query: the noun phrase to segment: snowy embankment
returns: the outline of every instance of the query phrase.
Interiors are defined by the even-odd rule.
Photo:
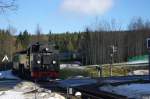
[[[13,89],[7,90],[9,89],[3,90],[5,89],[1,90],[0,88],[0,99],[65,99],[64,97],[57,93],[53,92],[50,92],[52,91],[47,89],[41,88],[36,84],[35,83],[22,81],[23,82],[19,83],[12,88]],[[11,71],[11,70],[7,71],[0,71],[0,79],[4,81],[6,80],[6,82],[8,78],[8,80],[10,79],[19,80],[19,78],[13,75]],[[11,81],[10,82],[11,84]]]
[[[81,66],[77,64],[60,64],[60,69],[68,68],[71,69],[85,69],[85,67],[83,66]]]
[[[150,62],[147,60],[139,60],[135,61],[127,62],[127,64],[148,64]]]
[[[0,91],[0,99],[65,99],[64,97],[57,93],[51,92],[52,91],[47,89],[41,88],[37,85],[35,83],[29,82],[22,82],[18,84],[13,88],[14,89],[4,91]]]
[[[136,70],[134,71],[129,73],[129,75],[148,75],[149,73],[149,71],[147,70]]]
[[[0,71],[0,79],[19,79],[19,78],[13,75],[11,70],[7,70],[9,71]]]

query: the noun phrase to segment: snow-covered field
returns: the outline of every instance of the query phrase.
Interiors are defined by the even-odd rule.
[[[36,84],[28,81],[29,82],[25,81],[21,81],[20,79],[21,82],[16,85],[11,89],[7,89],[7,88],[5,90],[5,87],[8,87],[6,86],[4,86],[4,88],[1,90],[0,88],[0,99],[65,99],[64,97],[57,93],[53,92],[50,92],[52,91],[47,89],[41,88]],[[6,79],[12,79],[19,80],[19,78],[13,75],[11,71],[12,70],[7,70],[9,71],[0,71],[0,79],[4,79],[1,83],[5,83],[5,78]],[[7,80],[6,81],[8,82]],[[11,81],[10,82],[11,84]]]
[[[57,93],[53,92],[50,92],[52,91],[47,89],[41,88],[34,83],[30,82],[26,82],[24,81],[18,84],[12,89],[8,90],[0,91],[0,99],[65,99],[64,97]]]
[[[150,99],[150,84],[125,84],[127,85],[113,86],[110,85],[101,87],[99,89],[104,91],[118,94],[126,96],[128,96],[128,98],[139,99]]]
[[[60,64],[60,69],[68,68],[71,69],[85,69],[85,67],[83,66],[81,66],[77,64]]]
[[[135,61],[127,62],[127,64],[136,64],[147,63],[148,65],[149,61],[148,58],[147,60],[139,60]]]
[[[136,70],[134,71],[129,73],[129,75],[148,75],[149,73],[149,71],[147,70]]]

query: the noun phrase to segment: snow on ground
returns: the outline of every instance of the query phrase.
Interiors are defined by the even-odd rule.
[[[65,98],[57,93],[53,92],[50,92],[52,91],[47,89],[41,88],[36,84],[31,82],[22,81],[22,82],[16,85],[16,87],[15,85],[13,89],[8,90],[0,91],[0,99],[35,99],[36,96],[36,99],[65,99]],[[19,81],[19,78],[13,75],[11,70],[7,70],[9,71],[0,71],[0,79],[16,79],[16,80],[18,79]]]
[[[127,62],[127,64],[136,64],[145,63],[149,63],[148,60],[139,60],[135,61]]]
[[[128,98],[141,99],[150,99],[150,84],[128,84],[130,85],[125,84],[127,85],[113,86],[109,85],[107,86],[103,86],[99,88],[99,89],[104,91],[118,94],[126,96],[128,96]],[[141,97],[146,97],[144,98],[143,98]],[[149,98],[145,98],[147,97]]]
[[[149,73],[149,71],[147,70],[136,70],[134,71],[129,73],[129,75],[148,75]]]
[[[41,88],[37,85],[36,84],[31,82],[26,82],[24,81],[16,85],[13,89],[4,91],[0,91],[0,99],[35,99],[36,96],[36,99],[65,99],[65,98],[57,93],[51,92],[52,91],[47,89]]]
[[[1,91],[0,94],[1,92],[0,97],[0,99],[25,99],[23,95],[22,96],[22,92],[18,92],[11,90],[7,90],[9,91]]]
[[[0,79],[5,79],[3,78],[8,79],[19,79],[19,78],[13,75],[11,70],[7,70],[9,71],[0,71]]]
[[[71,69],[85,69],[85,67],[83,66],[78,65],[80,64],[60,64],[60,69],[68,68]]]

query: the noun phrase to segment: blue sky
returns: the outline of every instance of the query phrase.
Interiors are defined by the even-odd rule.
[[[79,31],[84,31],[86,27],[94,26],[92,25],[95,24],[96,20],[102,20],[111,21],[109,20],[114,19],[121,25],[122,25],[123,29],[125,29],[127,25],[133,17],[141,17],[146,20],[146,19],[150,19],[150,0],[17,0],[18,8],[18,10],[14,12],[7,12],[7,13],[3,15],[2,13],[0,16],[0,28],[2,28],[6,29],[9,25],[17,29],[17,32],[22,31],[26,29],[31,33],[35,33],[37,25],[38,23],[43,33],[48,33],[50,29],[53,33],[60,33],[68,31],[72,32]]]

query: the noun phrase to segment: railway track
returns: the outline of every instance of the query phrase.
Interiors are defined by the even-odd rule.
[[[80,87],[75,88],[74,91],[81,92],[82,94],[82,99],[128,99],[127,96],[120,95],[107,92],[96,90],[94,90],[96,89],[92,87],[94,86],[85,86],[83,87],[82,85],[82,88]]]
[[[73,87],[73,92],[72,96],[73,96],[75,92],[81,92],[82,94],[82,98],[80,99],[128,99],[127,96],[124,96],[111,93],[102,91],[98,89],[99,85],[100,84],[92,84],[90,85],[85,85]],[[143,75],[145,76],[131,76],[115,77],[107,77],[99,78],[95,78],[98,82],[103,83],[111,83],[109,84],[114,83],[112,84],[128,83],[129,81],[140,80],[145,80],[149,81],[149,76],[147,75]],[[60,82],[54,81],[46,81],[42,82],[43,81],[39,82],[34,82],[37,84],[42,88],[44,88],[52,90],[53,92],[57,92],[63,94],[65,97],[67,94],[67,92],[65,88],[61,88],[64,90],[62,90],[58,87],[59,83]],[[12,80],[10,81],[0,81],[0,88],[11,88],[22,81],[24,80]],[[75,81],[76,80],[73,80],[73,84]],[[74,99],[76,99],[75,97]]]
[[[53,91],[57,91],[58,89],[57,90],[58,86],[58,83],[55,81],[52,81],[48,82],[39,82],[37,83],[40,87],[52,90]]]
[[[137,83],[150,83],[149,77],[148,75],[145,75],[141,76],[129,76],[115,77],[111,77],[97,78],[98,81],[99,79],[99,83],[89,85],[74,87],[73,90],[74,88],[74,93],[77,92],[81,92],[82,94],[82,99],[128,99],[128,97],[126,96],[121,95],[109,92],[104,92],[106,91],[99,90],[99,87],[104,85],[107,84],[118,85],[122,84]]]

